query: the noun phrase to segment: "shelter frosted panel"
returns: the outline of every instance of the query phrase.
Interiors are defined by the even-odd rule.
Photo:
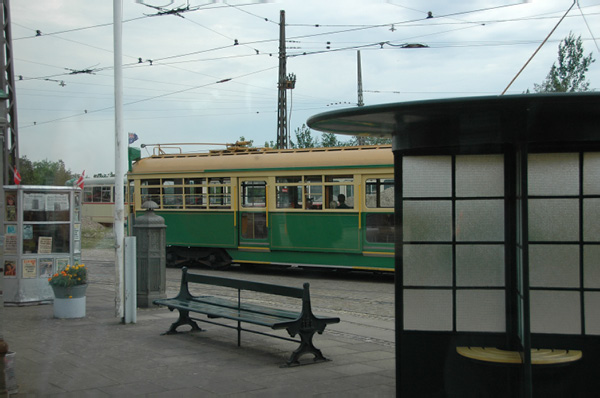
[[[452,290],[444,290],[408,289],[404,291],[403,299],[404,311],[404,330],[452,331]]]
[[[505,250],[504,245],[458,245],[456,248],[456,282],[458,287],[467,287],[484,286],[501,287],[505,285]]]
[[[531,333],[581,334],[581,319],[580,296],[578,292],[564,291],[554,291],[532,290],[530,294]]]
[[[584,206],[584,237],[584,241],[591,242],[600,242],[600,199],[593,198],[595,199],[584,199],[583,208]]]
[[[506,328],[505,307],[505,294],[504,290],[459,290],[456,294],[456,313],[457,331],[494,332],[504,332]]]
[[[586,245],[584,248],[584,288],[600,288],[600,245]]]
[[[456,239],[461,242],[470,241],[504,241],[504,204],[503,200],[456,200]]]
[[[600,195],[600,153],[596,152],[591,153],[584,153],[583,180],[583,191],[584,195]]]
[[[585,334],[600,335],[600,311],[598,310],[600,307],[600,292],[584,292],[585,318]]]
[[[452,193],[451,180],[452,169],[450,156],[434,156],[412,157],[408,156],[402,158],[402,170],[403,192],[403,197],[450,197]]]
[[[579,267],[580,261],[579,250],[579,246],[575,245],[542,245],[530,244],[529,259],[529,268],[530,286],[535,287],[555,287],[578,288],[580,284],[580,276]]]
[[[452,237],[452,206],[451,201],[409,201],[405,200],[403,203],[403,239],[405,242],[416,241],[425,242],[450,241]]]
[[[403,246],[403,282],[405,286],[452,286],[452,245],[415,245],[407,244]]]
[[[466,156],[456,156],[456,193],[457,197],[461,197],[504,196],[504,157],[501,155],[470,155]]]
[[[575,153],[545,153],[543,154],[530,154],[528,157],[528,195],[533,196],[575,195],[579,195],[579,154]]]
[[[529,225],[529,241],[577,241],[579,238],[579,203],[578,199],[531,199],[528,201],[529,207],[529,213],[528,217]]]

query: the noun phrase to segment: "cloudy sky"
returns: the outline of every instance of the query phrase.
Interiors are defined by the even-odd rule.
[[[230,143],[243,136],[259,146],[276,139],[278,60],[280,10],[285,10],[287,49],[287,72],[297,75],[296,88],[287,94],[291,134],[314,114],[357,105],[357,50],[361,50],[364,105],[453,97],[498,95],[502,92],[574,2],[570,0],[476,0],[470,1],[414,0],[284,0],[268,2],[237,0],[228,3],[188,0],[143,0],[147,5],[164,6],[162,11],[190,7],[178,15],[164,14],[135,0],[123,0],[124,133],[135,132],[140,139],[132,145],[164,143]],[[114,171],[113,2],[109,0],[49,0],[41,1],[11,1],[11,10],[19,132],[19,152],[31,160],[63,160],[71,171],[88,175]],[[585,50],[598,58],[600,35],[600,0],[579,0],[506,94],[519,94],[543,81],[557,55],[558,43],[571,32],[583,39]],[[587,73],[592,89],[600,90],[600,61],[595,62]],[[428,45],[421,49],[401,48],[406,43]]]

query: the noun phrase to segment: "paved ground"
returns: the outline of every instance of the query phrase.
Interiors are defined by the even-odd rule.
[[[385,317],[370,317],[366,322],[364,316],[351,313],[336,314],[343,318],[340,324],[330,325],[324,334],[315,336],[315,344],[333,361],[289,368],[279,368],[298,344],[249,333],[242,334],[242,347],[236,347],[236,331],[202,323],[207,332],[160,336],[177,316],[163,308],[137,310],[137,324],[123,324],[115,316],[113,287],[108,278],[89,285],[86,318],[65,320],[53,318],[52,304],[4,308],[4,336],[10,350],[16,353],[16,375],[19,392],[15,397],[57,396],[62,397],[146,396],[151,397],[278,397],[282,396],[343,397],[361,397],[368,396],[391,397],[395,395],[393,330],[391,321]],[[314,311],[326,315],[335,314],[327,309]]]

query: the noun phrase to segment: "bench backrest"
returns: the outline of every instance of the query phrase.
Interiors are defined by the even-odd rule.
[[[187,291],[187,283],[196,283],[220,286],[271,294],[296,298],[305,298],[305,291],[308,293],[308,283],[304,283],[304,288],[289,287],[259,282],[248,281],[237,279],[194,274],[188,272],[187,267],[182,267],[182,283],[179,295],[187,293],[189,296],[189,291]]]

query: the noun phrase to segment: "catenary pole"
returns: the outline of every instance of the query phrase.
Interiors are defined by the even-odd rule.
[[[115,271],[116,275],[115,282],[115,316],[122,319],[124,315],[124,187],[123,178],[125,173],[123,163],[125,148],[123,144],[123,128],[122,124],[123,98],[122,53],[122,0],[113,0],[113,4],[114,24],[113,28],[114,34],[114,80],[115,102],[115,201],[114,222],[115,248],[116,256]]]

